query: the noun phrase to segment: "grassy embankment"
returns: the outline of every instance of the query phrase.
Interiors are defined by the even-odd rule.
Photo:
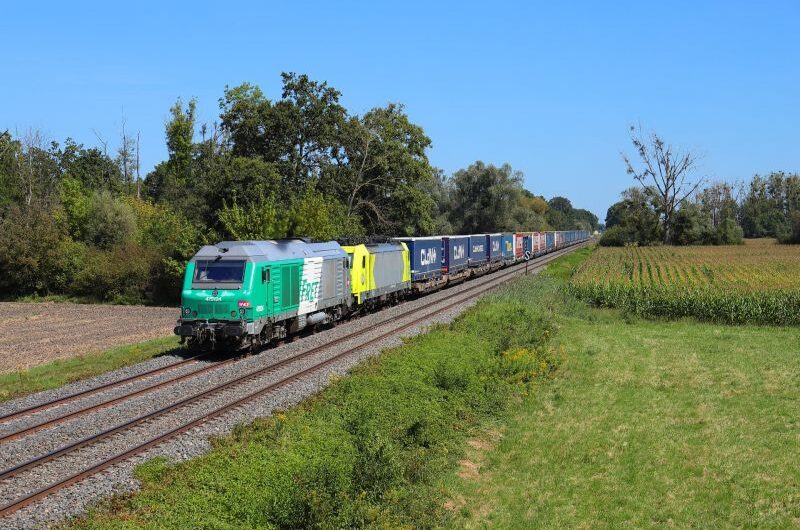
[[[140,494],[116,499],[75,524],[81,528],[165,527],[170,528],[288,528],[317,527],[335,528],[371,525],[390,528],[446,524],[452,513],[446,509],[447,493],[441,487],[441,478],[457,466],[468,440],[476,428],[507,413],[508,407],[554,374],[563,356],[550,342],[553,332],[552,309],[562,304],[562,296],[553,282],[543,282],[530,277],[487,297],[450,326],[441,326],[369,361],[300,406],[238,429],[233,435],[215,441],[215,450],[204,456],[175,466],[157,458],[137,470],[144,483]],[[533,295],[541,302],[530,304]]]
[[[796,458],[800,432],[800,328],[714,325],[687,319],[675,321],[641,320],[614,310],[583,307],[562,314],[559,340],[570,358],[556,379],[523,401],[507,420],[486,428],[470,448],[461,469],[444,481],[457,515],[450,523],[453,527],[547,528],[740,527],[788,528],[800,524],[800,461]]]
[[[59,387],[65,384],[94,376],[148,359],[168,352],[178,347],[178,339],[174,337],[164,337],[136,344],[117,347],[105,352],[59,360],[22,371],[0,374],[0,401],[5,401],[26,394]]]

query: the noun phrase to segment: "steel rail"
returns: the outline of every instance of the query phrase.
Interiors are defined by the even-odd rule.
[[[139,374],[135,374],[116,381],[109,382],[102,385],[78,392],[37,405],[33,405],[17,411],[0,416],[0,423],[5,423],[20,416],[31,415],[74,400],[88,396],[92,394],[111,389],[116,387],[178,368],[187,364],[193,363],[211,354],[211,352],[205,352],[168,365],[153,369]]]

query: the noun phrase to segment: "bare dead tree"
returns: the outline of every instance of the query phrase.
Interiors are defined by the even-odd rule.
[[[104,157],[108,158],[108,143],[96,129],[92,129],[93,133],[102,147]],[[108,174],[108,170],[104,168],[104,173],[103,178],[105,185],[110,187],[111,176]],[[102,167],[106,168],[105,163]]]
[[[121,124],[121,144],[117,151],[117,163],[120,168],[122,173],[125,190],[129,194],[132,190],[132,185],[135,161],[134,155],[135,147],[135,142],[132,138],[128,136],[126,129],[126,119],[123,113]]]
[[[646,139],[640,129],[630,126],[630,136],[643,167],[637,168],[626,154],[621,153],[628,174],[633,176],[644,188],[654,187],[663,227],[663,242],[668,243],[671,239],[671,232],[674,215],[680,205],[696,191],[703,182],[703,177],[694,181],[691,174],[696,170],[697,156],[690,152],[678,152],[673,146],[668,144],[654,132]]]
[[[37,168],[34,162],[38,152],[43,150],[44,139],[42,134],[39,130],[29,129],[22,140],[22,149],[17,158],[18,173],[21,180],[22,185],[25,190],[25,201],[27,206],[30,206],[33,200],[35,184],[37,180]],[[24,162],[26,166],[25,170],[22,169],[23,160],[20,158],[24,158]]]
[[[141,200],[141,189],[140,166],[140,131],[137,131],[136,140],[136,154],[135,163],[137,190],[136,192],[137,200]]]

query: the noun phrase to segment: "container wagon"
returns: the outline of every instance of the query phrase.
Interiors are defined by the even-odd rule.
[[[546,251],[545,232],[533,232],[533,250],[534,256],[538,256],[544,253]]]
[[[470,268],[479,268],[485,266],[489,261],[489,236],[485,234],[469,235],[469,248],[468,263]]]
[[[503,261],[502,244],[502,234],[496,233],[498,234],[491,234],[487,235],[487,243],[489,251],[489,259],[491,263],[498,263]]]
[[[440,287],[446,283],[442,270],[443,249],[441,236],[429,236],[427,237],[410,237],[394,238],[394,241],[404,243],[408,249],[410,263],[412,288],[418,291],[423,291]]]
[[[553,232],[546,232],[545,235],[545,251],[548,252],[552,251],[555,247],[555,233]]]
[[[501,246],[502,259],[506,262],[512,262],[515,260],[514,243],[514,233],[502,233]]]
[[[533,253],[533,233],[529,232],[523,234],[523,254],[525,259],[528,260],[532,258],[534,254]]]
[[[514,251],[515,261],[521,261],[524,257],[524,233],[514,233]]]
[[[469,248],[470,240],[469,236],[445,236],[441,238],[444,252],[444,258],[442,262],[442,272],[448,276],[452,277],[467,269],[469,264]]]

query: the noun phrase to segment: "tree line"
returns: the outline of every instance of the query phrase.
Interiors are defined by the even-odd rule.
[[[175,303],[186,262],[200,245],[223,239],[269,239],[296,236],[324,239],[378,235],[419,235],[578,228],[594,230],[599,219],[588,211],[574,208],[568,199],[559,196],[548,200],[523,188],[523,175],[508,165],[494,166],[479,161],[447,177],[430,163],[427,153],[432,144],[424,129],[410,120],[402,105],[392,103],[357,116],[343,107],[339,90],[303,75],[283,73],[281,98],[270,100],[253,84],[226,87],[219,101],[219,121],[209,124],[196,121],[197,100],[177,100],[164,127],[168,157],[140,179],[139,138],[122,129],[118,148],[109,153],[108,143],[98,135],[99,147],[81,145],[72,140],[47,142],[37,131],[22,135],[0,134],[0,291],[5,299],[29,295],[53,295],[126,303]]]
[[[781,243],[800,243],[800,175],[774,171],[766,176],[756,175],[747,182],[732,184],[724,182],[709,182],[693,176],[697,158],[692,152],[680,152],[655,133],[645,138],[638,129],[631,128],[631,140],[638,156],[636,160],[623,155],[626,170],[640,185],[623,191],[620,200],[608,209],[601,244],[609,246],[667,244],[681,245],[702,244],[741,244],[744,238],[775,238]]]

